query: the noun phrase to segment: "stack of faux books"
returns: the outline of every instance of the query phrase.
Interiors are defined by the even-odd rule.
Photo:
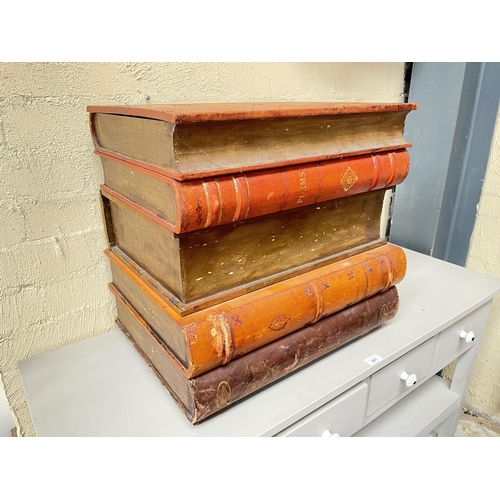
[[[400,301],[395,286],[406,274],[405,252],[381,238],[381,218],[385,191],[404,181],[409,169],[408,143],[403,138],[404,120],[414,104],[318,103],[221,103],[136,106],[92,106],[88,108],[95,150],[102,160],[105,183],[101,188],[103,210],[113,282],[109,285],[116,298],[119,325],[153,369],[192,423],[196,423],[339,347],[371,331],[395,316]]]

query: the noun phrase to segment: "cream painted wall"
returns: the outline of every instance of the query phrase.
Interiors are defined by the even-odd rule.
[[[476,219],[466,263],[466,267],[482,273],[495,276],[500,278],[500,111],[497,117],[489,159]],[[483,342],[481,346],[469,388],[466,402],[468,407],[478,413],[500,425],[500,295],[494,299]]]
[[[144,95],[149,94],[152,103],[239,101],[356,101],[402,102],[404,67],[401,63],[37,63],[1,63],[0,72],[0,377],[20,432],[24,435],[33,435],[33,429],[16,366],[19,360],[107,331],[114,327],[115,307],[106,285],[110,278],[109,266],[103,254],[105,244],[98,198],[98,186],[102,181],[101,164],[92,151],[86,106],[90,104],[133,104],[146,102]]]

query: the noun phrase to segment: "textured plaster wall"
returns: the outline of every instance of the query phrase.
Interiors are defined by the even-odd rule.
[[[500,112],[497,119],[486,173],[467,260],[466,267],[482,273],[495,276],[500,278]],[[494,299],[483,342],[482,342],[467,396],[467,404],[472,410],[476,410],[500,424],[500,296]]]
[[[102,181],[100,161],[93,155],[85,107],[90,104],[133,104],[146,102],[144,95],[148,94],[152,103],[239,101],[357,101],[402,102],[404,67],[401,63],[37,63],[0,63],[0,377],[20,432],[25,435],[33,435],[33,429],[16,366],[19,360],[110,330],[114,327],[115,307],[107,286],[110,276],[108,263],[103,254],[105,243],[98,199],[98,186]]]

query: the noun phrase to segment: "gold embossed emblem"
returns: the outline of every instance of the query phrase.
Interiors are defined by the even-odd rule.
[[[216,403],[218,407],[225,407],[229,402],[231,398],[231,388],[228,382],[223,381],[218,384],[216,395]]]
[[[344,173],[341,178],[341,183],[343,188],[346,192],[353,187],[356,182],[358,179],[358,177],[355,172],[351,167],[348,167],[346,171]]]
[[[388,313],[388,308],[387,304],[383,304],[383,305],[380,311],[379,319],[380,323],[384,323],[387,321]]]
[[[278,331],[284,328],[287,324],[289,320],[285,314],[281,314],[275,318],[269,326],[268,328],[274,331]]]

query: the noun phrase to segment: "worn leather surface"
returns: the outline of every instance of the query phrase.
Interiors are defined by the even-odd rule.
[[[399,298],[396,286],[342,310],[312,325],[308,326],[235,359],[226,365],[221,366],[192,379],[186,378],[178,362],[158,337],[119,293],[115,293],[118,309],[118,318],[117,322],[172,395],[189,420],[193,423],[199,422],[271,383],[293,372],[326,354],[374,330],[396,315],[399,305]]]

